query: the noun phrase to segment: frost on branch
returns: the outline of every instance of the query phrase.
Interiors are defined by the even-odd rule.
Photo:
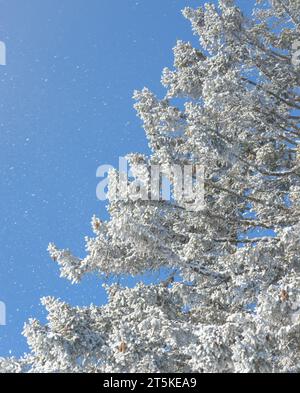
[[[135,107],[144,127],[151,151],[150,157],[134,153],[128,156],[134,176],[146,176],[146,170],[152,165],[160,165],[166,173],[169,165],[205,165],[205,208],[194,212],[180,200],[153,200],[145,198],[115,198],[114,188],[118,187],[118,171],[112,171],[109,207],[110,218],[106,223],[93,216],[92,223],[94,238],[87,238],[87,256],[82,260],[51,244],[49,250],[51,257],[59,264],[62,276],[76,283],[87,273],[99,273],[107,276],[134,275],[165,270],[168,276],[159,283],[150,285],[140,284],[130,289],[114,285],[106,288],[109,295],[108,305],[75,308],[51,297],[43,300],[48,312],[48,323],[44,326],[35,320],[30,320],[23,330],[30,347],[30,354],[21,359],[0,359],[0,370],[11,372],[292,372],[300,372],[300,260],[299,256],[300,178],[299,142],[300,132],[300,107],[299,70],[292,64],[293,45],[300,32],[300,2],[293,0],[259,1],[251,20],[247,19],[231,0],[219,0],[219,6],[209,4],[196,10],[187,8],[182,12],[191,23],[194,34],[199,38],[199,48],[188,42],[178,41],[174,49],[174,69],[163,69],[162,83],[166,89],[166,96],[159,100],[148,88],[134,93]]]

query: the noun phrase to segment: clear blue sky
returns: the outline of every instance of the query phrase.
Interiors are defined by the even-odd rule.
[[[61,298],[75,305],[103,304],[106,300],[100,281],[95,277],[88,277],[79,285],[73,286],[66,280],[60,279],[57,265],[49,259],[46,249],[49,242],[54,242],[61,248],[69,248],[78,256],[84,256],[84,235],[90,235],[90,218],[94,214],[106,219],[105,203],[97,201],[95,192],[97,181],[95,175],[97,167],[102,164],[118,165],[118,157],[130,152],[146,152],[147,145],[143,130],[133,108],[132,91],[147,86],[161,97],[165,93],[160,84],[161,69],[173,63],[172,48],[178,39],[194,41],[188,21],[181,16],[180,10],[186,6],[194,7],[204,4],[202,0],[0,0],[0,40],[5,42],[7,47],[7,66],[0,66],[0,192],[0,301],[5,301],[7,308],[7,327],[0,326],[0,356],[23,354],[28,347],[21,333],[24,322],[33,316],[45,322],[45,314],[40,304],[40,298],[49,295]],[[254,1],[239,0],[239,4],[247,11]]]

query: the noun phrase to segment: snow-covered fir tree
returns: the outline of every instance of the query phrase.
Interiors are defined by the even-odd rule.
[[[48,323],[44,326],[37,320],[30,320],[23,329],[30,348],[28,355],[20,359],[0,359],[0,371],[6,372],[300,372],[300,223],[300,146],[300,69],[292,62],[294,44],[300,37],[300,0],[258,1],[251,18],[245,16],[232,0],[220,0],[218,6],[208,4],[198,9],[184,8],[183,14],[190,22],[200,44],[195,48],[188,42],[178,41],[174,49],[174,70],[163,69],[162,82],[166,89],[166,96],[160,100],[148,88],[134,93],[135,107],[144,127],[152,154],[148,157],[138,154],[129,155],[130,165],[134,165],[200,164],[205,166],[205,207],[195,212],[183,201],[111,199],[109,205],[110,221],[104,222],[94,216],[92,223],[95,237],[87,239],[87,257],[82,260],[50,243],[49,254],[60,266],[62,276],[77,284],[86,273],[97,272],[107,276],[136,275],[161,269],[168,272],[168,277],[157,284],[146,285],[142,282],[133,288],[124,288],[117,284],[106,287],[109,297],[108,303],[101,307],[73,307],[55,298],[43,298],[43,303],[48,312]]]

